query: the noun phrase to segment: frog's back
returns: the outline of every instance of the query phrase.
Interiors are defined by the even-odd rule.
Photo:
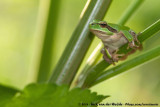
[[[109,26],[117,30],[118,30],[118,32],[122,30],[126,30],[129,31],[131,29],[129,27],[121,25],[110,23],[108,23]]]

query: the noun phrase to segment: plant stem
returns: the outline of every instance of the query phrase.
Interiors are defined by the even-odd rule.
[[[102,71],[109,66],[108,62],[107,64],[106,61],[102,60],[100,63],[95,66],[94,66],[97,62],[97,58],[98,60],[100,55],[101,56],[100,50],[103,48],[103,43],[102,45],[101,41],[92,53],[89,58],[86,64],[79,77],[77,81],[76,82],[78,87],[82,87],[81,86],[90,72],[95,69],[97,69],[97,67],[102,69],[98,71]],[[143,0],[137,0],[133,1],[133,2],[124,13],[119,21],[119,24],[125,24],[127,21],[138,8],[142,3]],[[98,74],[93,73],[96,75]],[[123,19],[124,18],[126,19]],[[93,80],[93,77],[92,78]]]
[[[158,48],[151,49],[150,51],[145,52],[145,53],[134,58],[119,65],[115,67],[105,71],[99,75],[97,79],[91,84],[91,86],[95,85],[101,82],[110,78],[119,74],[135,67],[139,65],[143,64],[148,61],[159,56],[160,56],[160,46],[156,47]]]
[[[118,23],[119,24],[124,25],[131,17],[131,15],[132,17],[135,11],[136,10],[137,10],[139,6],[143,3],[144,0],[136,0],[132,3],[131,4],[129,7],[124,13],[120,19]]]
[[[84,12],[83,16],[80,21],[72,36],[65,49],[54,71],[49,80],[49,82],[53,83],[57,83],[58,85],[63,84],[65,84],[70,85],[77,72],[80,65],[90,45],[92,41],[94,36],[90,33],[89,32],[89,27],[88,29],[89,24],[93,19],[97,19],[101,20],[104,16],[111,2],[111,0],[89,0],[86,6],[88,6],[86,10],[82,12]]]
[[[82,71],[75,83],[74,85],[76,85],[76,87],[81,87],[84,81],[89,73],[90,72],[88,72],[90,68],[98,62],[98,61],[102,56],[102,54],[97,53],[100,52],[100,51],[102,47],[100,46],[102,46],[102,42],[100,42],[96,48],[94,50],[88,59],[87,62]],[[95,57],[96,56],[96,58],[92,58]]]
[[[138,37],[138,40],[142,42],[143,41],[144,41],[149,38],[152,36],[150,35],[152,35],[159,31],[160,29],[160,19],[158,20],[150,26],[147,28],[142,32],[141,33]]]
[[[60,0],[56,1],[58,0],[50,0],[50,4],[49,9],[48,18],[46,28],[43,42],[41,55],[40,60],[39,68],[38,73],[37,81],[40,82],[46,82],[49,76],[50,70],[51,70],[52,58],[53,54],[52,54],[54,39],[54,34],[56,30],[56,26],[58,18],[58,16],[57,18],[59,11],[58,13],[60,2]]]

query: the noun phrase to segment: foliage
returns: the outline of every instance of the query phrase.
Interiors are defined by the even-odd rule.
[[[8,105],[8,102],[10,102],[14,95],[18,92],[19,92],[19,91],[13,88],[4,86],[2,85],[0,85],[0,107],[4,107],[7,103]]]
[[[6,102],[6,103],[5,107],[46,107],[44,106],[51,107],[77,107],[82,106],[82,104],[88,104],[88,106],[86,105],[83,107],[91,107],[91,105],[89,105],[89,103],[97,104],[98,103],[107,97],[109,96],[98,95],[94,92],[95,93],[91,93],[90,90],[87,89],[83,90],[79,88],[75,88],[69,91],[69,87],[67,86],[58,86],[54,84],[29,84],[24,90],[13,97],[13,93],[8,93],[8,99]],[[12,100],[11,98],[12,95]],[[4,103],[3,106],[4,107]]]

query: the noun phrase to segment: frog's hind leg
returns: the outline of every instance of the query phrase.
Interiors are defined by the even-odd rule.
[[[120,58],[121,61],[126,60],[124,59],[128,59],[126,58],[131,54],[135,53],[137,51],[134,49],[132,50]]]
[[[103,55],[103,59],[110,64],[116,65],[115,64],[111,57],[112,57],[110,54],[109,50],[108,50],[104,48],[103,49],[102,47],[101,52]]]
[[[116,53],[120,50],[118,49],[114,51],[112,55],[112,58],[114,62],[117,62],[121,59],[118,57],[122,57],[126,55],[124,54],[118,54]]]

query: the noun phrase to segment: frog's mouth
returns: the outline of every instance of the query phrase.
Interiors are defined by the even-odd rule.
[[[109,35],[105,32],[103,31],[90,29],[91,32],[99,38],[102,39],[106,38],[104,39],[106,39],[111,36]]]

